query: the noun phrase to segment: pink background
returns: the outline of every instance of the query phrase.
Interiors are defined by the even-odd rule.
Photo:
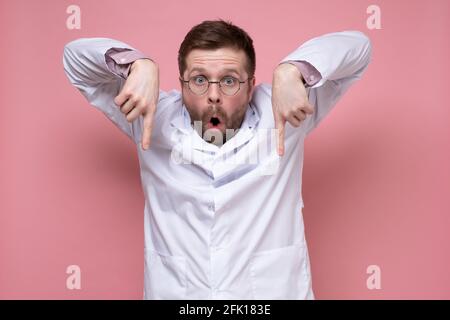
[[[109,37],[119,39],[151,55],[160,65],[162,90],[178,89],[176,56],[179,45],[190,28],[203,20],[219,18],[230,19],[253,36],[257,57],[257,82],[270,82],[273,69],[281,59],[309,38],[330,32],[354,29],[364,31],[373,40],[373,60],[363,79],[354,86],[319,127],[307,138],[304,174],[304,216],[311,259],[314,291],[318,299],[450,298],[450,155],[449,56],[450,4],[448,0],[416,1],[365,1],[359,0],[309,1],[249,1],[231,0],[222,5],[209,1],[138,0],[118,1],[46,1],[3,0],[0,4],[1,43],[0,110],[0,298],[113,299],[141,299],[143,286],[143,195],[141,191],[137,156],[133,144],[98,111],[90,107],[82,95],[68,83],[62,68],[62,49],[67,42],[80,37]],[[66,267],[73,264],[80,265],[82,290],[66,289]],[[368,30],[366,9],[371,3],[381,7],[382,30]],[[381,290],[369,290],[366,286],[366,267],[377,264],[381,269]],[[81,7],[81,30],[68,30],[66,9],[71,3]]]

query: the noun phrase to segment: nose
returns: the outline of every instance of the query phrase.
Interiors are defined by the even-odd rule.
[[[207,92],[208,97],[208,101],[209,103],[218,104],[221,102],[221,96],[222,94],[218,83],[211,83]]]

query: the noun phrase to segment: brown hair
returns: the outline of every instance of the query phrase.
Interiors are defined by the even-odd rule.
[[[205,21],[195,26],[188,32],[180,46],[178,53],[178,62],[180,75],[183,76],[184,72],[186,69],[186,57],[193,49],[203,49],[212,50],[227,47],[233,48],[244,51],[247,57],[247,63],[246,70],[250,78],[254,76],[256,62],[255,53],[253,45],[253,41],[249,35],[242,29],[234,25],[229,21],[220,20]]]

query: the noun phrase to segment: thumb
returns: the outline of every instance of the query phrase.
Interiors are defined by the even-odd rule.
[[[143,120],[143,125],[142,142],[142,146],[143,150],[147,150],[150,146],[151,138],[153,123],[153,112],[148,112],[144,115]]]

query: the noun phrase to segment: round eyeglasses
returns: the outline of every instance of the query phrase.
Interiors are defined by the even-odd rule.
[[[240,85],[253,78],[249,78],[244,81],[240,81],[236,78],[231,76],[227,76],[223,77],[220,81],[209,81],[206,77],[202,75],[197,76],[192,76],[189,80],[185,80],[180,77],[180,80],[185,83],[188,83],[188,86],[191,91],[192,92],[197,95],[202,95],[207,92],[211,83],[215,83],[219,84],[219,87],[222,93],[228,96],[232,96],[236,94],[240,89]]]

